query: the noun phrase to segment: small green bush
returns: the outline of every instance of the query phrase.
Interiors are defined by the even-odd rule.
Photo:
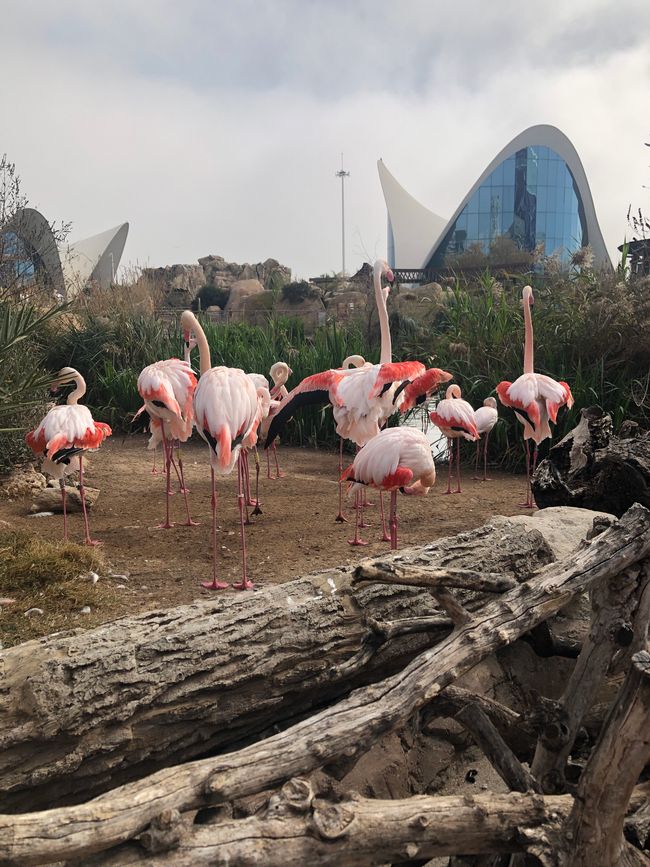
[[[317,290],[306,281],[299,281],[286,284],[282,289],[283,299],[293,305],[318,296]]]

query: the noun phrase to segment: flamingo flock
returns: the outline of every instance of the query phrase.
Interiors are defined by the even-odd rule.
[[[138,379],[138,390],[149,418],[150,450],[162,445],[165,481],[165,517],[159,529],[171,529],[172,467],[184,499],[186,527],[198,526],[191,516],[179,446],[191,437],[194,427],[208,447],[211,485],[211,575],[201,586],[212,591],[228,588],[219,563],[217,478],[237,472],[237,502],[241,555],[241,579],[231,586],[243,591],[254,587],[248,568],[246,527],[250,522],[248,506],[254,506],[253,515],[262,514],[258,494],[260,463],[256,446],[263,445],[267,454],[267,480],[282,479],[275,442],[290,419],[306,405],[330,406],[341,442],[338,467],[339,511],[335,520],[343,523],[343,484],[354,499],[355,532],[350,545],[366,545],[360,534],[369,488],[379,492],[383,540],[396,550],[398,542],[397,494],[425,496],[436,481],[436,471],[429,438],[421,431],[406,425],[386,427],[392,415],[402,419],[409,411],[433,397],[441,386],[453,379],[452,373],[411,360],[393,361],[387,306],[393,275],[385,260],[378,260],[373,267],[373,282],[381,335],[380,361],[375,365],[356,355],[343,360],[341,367],[309,375],[289,391],[285,386],[293,372],[285,362],[277,361],[269,371],[273,386],[264,375],[212,363],[207,337],[193,312],[183,311],[181,324],[186,358],[155,361],[143,369]],[[98,544],[90,535],[83,480],[83,456],[97,449],[111,432],[109,425],[94,421],[87,407],[78,403],[86,388],[80,372],[65,367],[53,378],[53,389],[72,382],[76,385],[64,405],[53,407],[25,440],[43,461],[43,470],[61,484],[65,541],[68,537],[65,475],[78,470],[86,544]],[[549,437],[560,408],[574,403],[568,384],[534,372],[532,315],[533,291],[526,285],[522,295],[525,329],[523,374],[513,382],[501,382],[494,388],[502,406],[511,408],[522,425],[526,456],[526,508],[534,508],[531,479],[536,467],[539,443]],[[452,471],[456,463],[456,494],[461,494],[460,440],[476,442],[475,479],[482,445],[483,481],[487,481],[487,447],[489,435],[498,421],[497,401],[489,396],[476,411],[462,396],[461,387],[453,382],[428,416],[448,442],[447,494],[452,494]],[[343,468],[343,440],[352,442],[358,451],[350,466]],[[251,498],[249,460],[252,451],[256,468],[255,498]],[[197,377],[191,367],[191,350],[198,346],[201,374]],[[387,529],[383,501],[384,493],[391,495]],[[271,474],[270,451],[274,451],[275,475]]]

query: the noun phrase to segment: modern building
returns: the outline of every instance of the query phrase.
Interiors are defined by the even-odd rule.
[[[576,249],[589,245],[594,253],[594,265],[612,267],[599,226],[585,171],[575,149],[567,137],[554,126],[540,125],[526,129],[501,150],[469,190],[449,220],[427,209],[402,188],[380,159],[377,167],[388,211],[388,258],[392,268],[436,272],[450,268],[530,265],[534,256],[555,256],[566,267]]]
[[[114,280],[128,235],[129,224],[125,223],[94,236],[66,245],[62,249],[58,246],[50,225],[43,215],[33,208],[25,208],[16,212],[8,222],[0,228],[0,284],[24,286],[39,280],[50,286],[55,293],[68,301],[91,284],[106,289]]]

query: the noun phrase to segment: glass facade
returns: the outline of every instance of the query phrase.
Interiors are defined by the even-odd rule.
[[[6,284],[6,286],[23,285],[34,282],[40,263],[39,257],[33,251],[29,250],[27,246],[17,234],[9,231],[0,234],[0,285]]]
[[[520,150],[497,166],[474,193],[425,267],[440,268],[476,258],[489,257],[494,264],[506,265],[523,251],[531,252],[540,244],[545,256],[557,255],[566,264],[574,251],[588,243],[584,210],[575,180],[565,161],[553,150],[544,146],[529,146]]]

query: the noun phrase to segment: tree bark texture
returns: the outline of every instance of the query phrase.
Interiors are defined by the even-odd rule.
[[[53,636],[13,647],[0,654],[0,810],[6,812],[78,801],[166,766],[243,744],[341,697],[357,685],[383,677],[447,634],[451,627],[428,590],[379,585],[352,588],[350,570],[332,569],[253,593],[222,595],[211,601],[120,619],[91,631]],[[393,555],[399,563],[502,573],[505,582],[522,581],[554,558],[539,531],[499,517],[483,527]],[[476,607],[481,597],[470,591],[463,597]]]
[[[624,438],[612,436],[612,418],[596,406],[581,410],[582,418],[579,424],[551,449],[548,458],[541,462],[533,477],[532,488],[536,503],[541,508],[552,506],[575,506],[608,512],[620,516],[635,502],[650,508],[650,432],[641,432],[632,437]]]
[[[630,797],[642,770],[650,758],[650,652],[644,650],[633,655],[631,668],[606,721],[599,740],[580,779],[575,805],[569,821],[571,845],[562,863],[574,867],[591,867],[595,864],[634,865],[650,864],[650,860],[627,845],[623,835],[624,822]]]
[[[650,553],[650,512],[636,505],[619,521],[577,553],[543,568],[539,573],[498,599],[487,603],[475,617],[432,648],[424,651],[402,670],[380,682],[356,690],[346,698],[279,733],[236,752],[161,770],[149,777],[101,796],[87,804],[19,815],[0,815],[0,862],[6,865],[31,865],[64,858],[77,858],[110,848],[139,834],[165,810],[182,812],[211,804],[219,804],[273,788],[296,775],[304,774],[337,759],[363,754],[381,734],[396,728],[474,665],[557,611],[597,581],[608,580]]]
[[[486,852],[520,852],[549,834],[549,829],[560,826],[571,810],[573,799],[568,795],[546,797],[530,794],[512,794],[443,797],[417,796],[402,800],[351,799],[335,804],[315,799],[303,810],[286,810],[278,803],[279,813],[271,806],[264,817],[221,821],[213,825],[193,825],[181,832],[178,846],[171,851],[152,856],[140,847],[126,847],[111,854],[85,860],[84,867],[128,867],[145,863],[154,867],[199,867],[203,865],[221,865],[229,867],[249,867],[254,864],[270,867],[342,867],[358,867],[450,855],[461,851],[467,855]]]

